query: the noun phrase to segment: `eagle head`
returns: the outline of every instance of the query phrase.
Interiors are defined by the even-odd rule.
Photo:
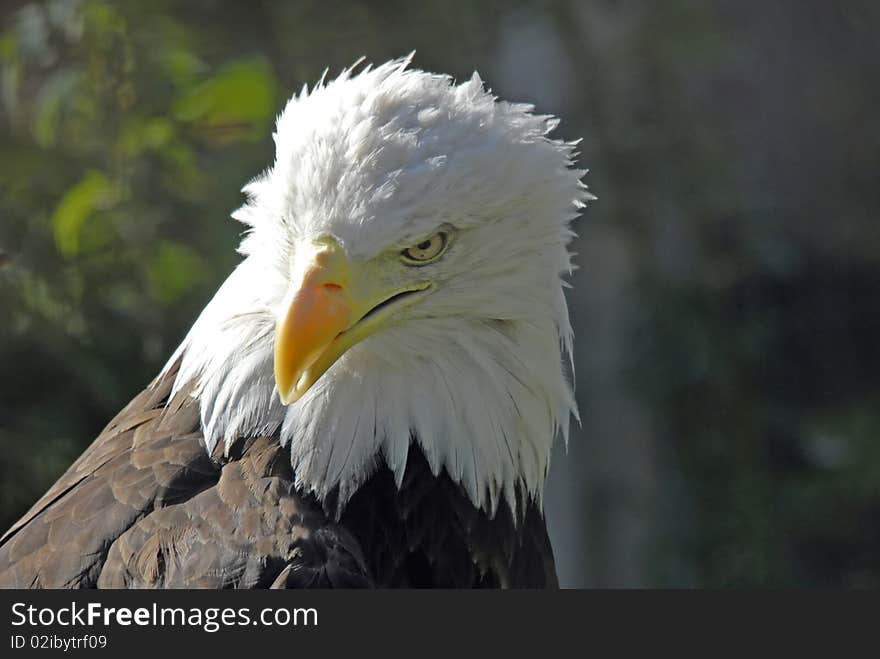
[[[242,437],[270,434],[289,447],[297,485],[323,499],[333,491],[343,504],[383,461],[401,482],[411,445],[420,447],[435,474],[443,469],[463,487],[474,504],[492,514],[503,499],[516,511],[518,497],[540,500],[554,437],[567,435],[570,417],[577,414],[567,371],[572,335],[563,288],[572,267],[567,246],[573,235],[568,225],[591,196],[581,181],[584,171],[573,168],[574,144],[547,137],[558,122],[554,117],[534,114],[532,106],[499,101],[485,89],[478,75],[458,85],[449,77],[410,69],[408,57],[355,73],[353,68],[292,98],[276,121],[274,165],[243,188],[248,200],[233,216],[248,227],[239,250],[244,258],[208,304],[169,363],[180,363],[175,387],[198,397],[207,449]]]

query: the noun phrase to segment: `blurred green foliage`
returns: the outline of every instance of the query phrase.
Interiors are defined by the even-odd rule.
[[[2,358],[7,378],[2,397],[3,422],[0,438],[4,459],[0,465],[4,524],[17,514],[71,461],[124,401],[149,380],[216,285],[235,262],[236,229],[222,220],[238,202],[237,191],[249,172],[256,173],[266,163],[272,123],[280,101],[276,76],[266,58],[256,52],[211,63],[201,55],[189,26],[144,6],[86,1],[24,4],[8,17],[0,42],[3,83],[3,130],[0,247],[8,261],[2,272]]]
[[[365,55],[376,63],[418,49],[416,65],[465,77],[477,68],[502,97],[530,101],[563,117],[562,137],[581,137],[589,184],[600,196],[578,228],[579,270],[571,300],[577,335],[578,392],[584,424],[563,472],[569,545],[556,545],[565,584],[880,586],[880,217],[880,99],[875,31],[880,15],[871,3],[725,2],[612,3],[557,0],[542,2],[278,2],[35,0],[7,8],[0,36],[0,526],[9,526],[77,456],[111,416],[153,377],[234,263],[239,227],[225,219],[241,201],[238,189],[272,161],[272,120],[292,91]]]

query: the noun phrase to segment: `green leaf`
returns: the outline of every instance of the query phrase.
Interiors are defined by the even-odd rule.
[[[77,72],[70,70],[65,70],[54,74],[42,88],[37,99],[33,121],[33,135],[38,145],[45,148],[55,144],[61,114],[62,104],[68,102],[80,77]]]
[[[193,52],[179,45],[166,47],[160,55],[163,66],[164,72],[176,87],[181,88],[188,84],[207,67]]]
[[[174,133],[174,125],[169,119],[162,117],[147,118],[143,117],[136,117],[127,122],[122,130],[119,141],[122,152],[129,156],[136,156],[146,151],[154,151],[162,148],[172,140]]]
[[[180,298],[195,288],[211,279],[209,268],[205,260],[197,252],[182,244],[163,240],[158,245],[147,266],[147,273],[152,296],[163,302],[171,302]]]
[[[51,220],[53,228],[55,243],[59,251],[66,256],[75,256],[80,250],[82,230],[88,218],[97,210],[107,208],[112,202],[114,196],[112,183],[101,171],[90,170],[80,181],[67,190],[56,207]]]
[[[226,141],[242,136],[251,137],[260,136],[262,128],[272,119],[275,110],[276,80],[267,62],[261,58],[234,61],[224,66],[212,77],[193,88],[179,98],[174,107],[175,116],[180,120],[194,123],[219,140]]]
[[[17,36],[10,30],[0,34],[0,60],[7,61],[12,60],[15,55],[17,47]]]

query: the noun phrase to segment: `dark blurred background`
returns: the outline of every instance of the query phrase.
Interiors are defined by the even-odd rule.
[[[599,197],[577,224],[578,270],[570,297],[577,338],[577,392],[584,424],[554,459],[546,505],[562,583],[568,586],[795,586],[880,587],[880,90],[880,3],[734,0],[483,2],[274,2],[52,0],[3,3],[0,50],[0,526],[5,529],[49,486],[119,409],[152,378],[235,262],[240,227],[227,216],[242,200],[238,189],[272,161],[272,121],[291,92],[364,56],[376,63],[417,50],[414,66],[465,78],[476,68],[496,94],[561,116],[560,137],[580,138],[590,187]]]

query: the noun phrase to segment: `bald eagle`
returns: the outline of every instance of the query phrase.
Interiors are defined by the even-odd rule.
[[[543,515],[542,493],[554,438],[566,436],[576,410],[569,375],[573,336],[563,290],[571,265],[569,225],[591,196],[574,166],[575,144],[547,137],[559,120],[493,97],[476,73],[466,82],[413,69],[406,58],[357,71],[355,66],[292,97],[276,122],[274,165],[243,188],[247,202],[232,215],[247,226],[239,251],[244,258],[219,289],[155,380],[120,412],[50,490],[0,540],[0,584],[7,587],[100,588],[421,587],[552,587],[558,582]]]

